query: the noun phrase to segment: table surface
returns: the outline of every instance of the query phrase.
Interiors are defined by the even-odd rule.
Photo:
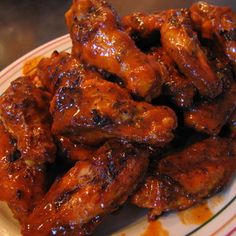
[[[71,4],[71,0],[0,0],[0,71],[5,67],[26,53],[39,46],[55,38],[63,35],[67,33],[67,29],[64,20],[64,14]],[[124,15],[130,12],[137,11],[141,11],[150,12],[156,10],[161,10],[171,8],[176,8],[189,6],[194,1],[190,0],[123,0],[108,0],[114,7],[118,11],[120,15]],[[222,5],[227,5],[231,7],[236,11],[236,0],[209,0],[206,2]]]

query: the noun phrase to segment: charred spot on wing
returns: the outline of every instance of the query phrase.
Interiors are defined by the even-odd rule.
[[[66,109],[68,109],[74,105],[75,101],[74,102],[75,97],[73,96],[71,96],[74,94],[80,94],[80,90],[78,89],[67,87],[62,87],[62,89],[61,87],[56,95],[55,94],[56,100],[56,105],[57,109],[61,112]],[[71,95],[66,91],[74,92],[73,93],[72,95]],[[67,95],[69,94],[69,96]]]
[[[16,192],[16,198],[19,200],[23,199],[24,195],[24,192],[23,191],[18,189]]]
[[[16,150],[8,156],[8,158],[9,162],[13,162],[17,160],[21,157],[21,152],[18,150]]]
[[[109,125],[113,123],[110,117],[102,115],[97,109],[92,109],[91,113],[92,113],[93,124],[96,126],[102,127],[103,126]]]
[[[79,191],[80,187],[81,186],[76,186],[72,189],[67,191],[62,192],[56,199],[54,202],[55,208],[58,209],[65,203],[69,201],[72,195],[78,191]]]

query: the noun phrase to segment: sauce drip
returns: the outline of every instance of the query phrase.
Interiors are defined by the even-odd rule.
[[[199,205],[183,211],[179,212],[178,215],[182,223],[186,225],[193,224],[201,224],[205,222],[210,219],[213,215],[213,214],[210,209],[207,203],[205,203],[200,205]]]
[[[144,233],[143,233],[139,236],[168,236],[169,234],[167,230],[163,228],[163,227],[160,221],[154,221],[150,222],[147,228]]]

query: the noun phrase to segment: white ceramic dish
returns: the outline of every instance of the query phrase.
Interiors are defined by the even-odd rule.
[[[225,235],[229,236],[236,235],[236,176],[221,194],[209,200],[207,203],[212,213],[208,220],[204,223],[198,224],[183,224],[178,214],[173,213],[165,215],[159,218],[157,223],[154,225],[152,234],[143,234],[150,225],[149,224],[146,219],[146,215],[147,211],[129,205],[124,207],[118,214],[107,217],[94,233],[94,235],[106,236],[108,235],[125,236],[144,235],[142,236],[158,235],[169,236],[194,235],[204,236],[211,235]],[[11,81],[15,79],[22,74],[22,68],[25,62],[38,56],[49,56],[54,50],[63,51],[70,51],[71,43],[69,36],[67,35],[56,39],[32,51],[16,61],[0,72],[0,94],[2,94],[9,85]],[[10,211],[5,203],[0,202],[0,236],[20,236],[20,228],[18,223],[13,218]],[[160,230],[160,224],[163,230]]]

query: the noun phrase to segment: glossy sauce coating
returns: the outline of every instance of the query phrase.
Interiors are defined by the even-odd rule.
[[[71,8],[66,14],[66,19],[73,45],[72,51],[74,55],[79,57],[84,62],[105,70],[118,76],[122,80],[124,85],[133,95],[150,100],[160,94],[163,81],[160,77],[158,71],[157,66],[154,60],[143,53],[136,47],[133,41],[123,29],[116,13],[105,1],[99,0],[74,0]]]
[[[161,146],[170,141],[173,137],[173,131],[177,124],[175,113],[170,108],[163,106],[156,106],[143,102],[137,102],[133,101],[127,91],[114,84],[103,79],[101,75],[85,68],[79,61],[68,54],[63,53],[61,54],[54,54],[51,59],[44,61],[45,65],[41,65],[41,78],[48,78],[49,87],[54,84],[58,89],[51,103],[51,110],[53,118],[52,132],[56,135],[69,136],[73,140],[83,144],[92,145],[100,143],[107,139],[117,137],[131,141],[157,146]],[[46,76],[43,76],[45,70]]]
[[[149,215],[149,219],[154,219],[159,215],[164,212],[172,210],[180,210],[188,208],[222,189],[236,170],[236,140],[217,138],[210,138],[192,145],[180,152],[165,157],[158,162],[155,170],[149,174],[144,184],[132,198],[132,203],[138,206],[151,209]]]
[[[153,221],[149,222],[147,229],[139,236],[168,236],[169,234],[167,230],[162,226],[161,222],[156,220],[157,221]]]
[[[0,201],[6,201],[8,205],[12,211],[14,215],[20,222],[24,222],[26,218],[35,206],[37,201],[42,197],[45,192],[45,171],[43,166],[33,167],[28,166],[22,159],[20,152],[17,148],[15,140],[10,135],[1,122],[0,123],[0,185],[1,192],[0,195]]]
[[[70,170],[59,181],[55,182],[43,200],[35,209],[29,218],[23,230],[23,235],[64,235],[86,235],[90,234],[96,225],[102,220],[103,216],[114,211],[127,200],[128,196],[133,192],[137,185],[143,178],[148,165],[148,157],[149,153],[128,143],[115,141],[110,141],[95,152],[91,161],[79,162]]]
[[[51,98],[49,94],[41,89],[36,87],[33,83],[31,77],[21,77],[11,83],[11,85],[0,98],[0,116],[5,126],[11,134],[17,141],[17,147],[22,154],[26,161],[28,161],[32,164],[40,164],[54,161],[55,157],[55,147],[50,129],[51,123],[51,117],[49,113],[49,101]]]
[[[160,67],[159,71],[161,76],[164,80],[164,93],[165,93],[170,96],[176,105],[182,107],[189,107],[192,105],[194,96],[196,91],[194,87],[191,82],[187,78],[180,74],[176,68],[174,63],[167,53],[165,51],[163,48],[157,48],[152,51],[151,54],[156,60],[158,63]]]
[[[207,97],[214,98],[222,92],[222,81],[218,79],[215,73],[211,67],[207,58],[202,49],[196,33],[193,30],[189,13],[187,10],[184,9],[180,10],[172,10],[168,11],[168,15],[167,19],[161,28],[161,41],[164,48],[168,53],[171,58],[175,61],[181,71],[193,84],[198,90],[201,95]]]
[[[205,2],[199,2],[192,5],[190,9],[192,19],[197,29],[199,29],[203,37],[208,38],[212,38],[218,40],[224,51],[232,63],[234,67],[236,73],[236,16],[234,12],[230,8],[211,5]]]
[[[227,123],[231,115],[236,107],[236,83],[233,83],[231,87],[222,95],[213,101],[206,101],[201,103],[201,104],[190,109],[190,111],[186,112],[184,116],[186,125],[190,126],[198,131],[206,133],[210,135],[216,135],[220,132],[222,127]]]

